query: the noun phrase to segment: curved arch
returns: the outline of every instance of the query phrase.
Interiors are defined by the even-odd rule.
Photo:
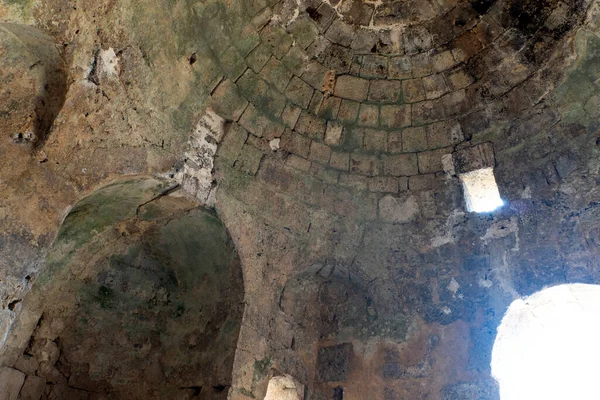
[[[201,395],[216,399],[226,398],[231,381],[233,362],[243,311],[243,284],[240,261],[224,226],[213,212],[199,207],[167,183],[153,178],[138,177],[105,186],[80,201],[66,217],[46,262],[46,266],[23,303],[21,312],[4,349],[4,362],[29,375],[43,378],[58,397],[69,398],[79,391],[130,399],[163,397],[169,398]]]

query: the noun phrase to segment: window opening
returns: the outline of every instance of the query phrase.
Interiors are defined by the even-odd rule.
[[[463,185],[464,193],[468,212],[475,212],[480,213],[491,212],[503,206],[504,202],[501,198],[492,168],[484,168],[460,174],[460,179]]]

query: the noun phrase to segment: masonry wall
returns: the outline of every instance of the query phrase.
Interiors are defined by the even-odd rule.
[[[38,272],[48,267],[44,261],[66,209],[99,184],[130,173],[148,173],[174,180],[200,170],[203,184],[183,185],[190,195],[212,203],[230,233],[243,266],[243,315],[228,395],[233,399],[263,398],[272,375],[289,374],[302,383],[310,399],[495,399],[498,395],[488,367],[496,328],[511,300],[561,282],[598,282],[599,78],[598,4],[585,1],[530,3],[508,1],[474,2],[461,1],[411,2],[408,8],[384,0],[381,4],[309,1],[99,2],[92,7],[67,7],[55,0],[40,2],[36,12],[25,18],[5,7],[5,15],[20,21],[31,19],[56,40],[69,67],[70,84],[66,100],[42,147],[9,143],[0,147],[8,159],[1,168],[6,183],[4,253],[14,255],[19,248],[26,258],[6,263],[3,305],[7,321],[19,320],[20,303]],[[460,154],[475,146],[491,149],[491,161],[506,206],[490,215],[467,213],[458,176]]]

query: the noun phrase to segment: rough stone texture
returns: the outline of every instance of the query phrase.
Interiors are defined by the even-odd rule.
[[[0,84],[2,88],[0,95],[0,112],[3,116],[0,131],[4,143],[11,139],[14,143],[37,144],[44,141],[53,122],[63,105],[67,91],[66,72],[64,62],[52,38],[35,28],[18,24],[0,23],[0,53],[2,57],[2,68],[0,72]],[[97,56],[95,75],[94,79],[100,79],[103,67],[101,57]]]
[[[2,391],[2,398],[9,400],[16,400],[18,397],[22,387],[25,379],[25,375],[21,372],[15,369],[6,367],[2,367],[0,370],[0,387]]]
[[[509,302],[549,285],[567,282],[598,283],[599,173],[598,95],[600,74],[600,10],[594,1],[371,1],[209,0],[140,2],[105,0],[87,4],[58,0],[0,1],[0,20],[33,25],[58,45],[65,73],[64,105],[49,124],[44,141],[29,147],[6,140],[0,147],[0,337],[6,337],[0,363],[48,381],[47,398],[87,398],[91,385],[118,398],[136,398],[118,377],[126,377],[141,398],[264,398],[270,378],[288,374],[306,387],[306,397],[317,399],[498,398],[488,365],[496,329]],[[150,274],[171,284],[167,298],[153,279],[127,279],[162,259],[166,269],[178,264],[170,257],[144,258],[149,264],[109,269],[110,263],[127,256],[128,243],[156,243],[153,229],[173,227],[170,236],[186,243],[199,226],[178,226],[184,218],[172,202],[162,208],[178,214],[153,221],[151,205],[169,200],[175,193],[149,203],[124,219],[96,220],[102,227],[70,223],[78,216],[103,210],[79,207],[89,193],[126,175],[158,176],[167,180],[178,178],[193,163],[205,166],[208,200],[226,227],[240,258],[244,284],[232,294],[220,293],[244,310],[236,325],[220,325],[198,311],[196,321],[178,326],[176,293],[185,292],[185,276]],[[505,207],[485,215],[467,213],[457,172],[492,164]],[[93,231],[92,238],[113,239],[118,245],[79,246],[64,264],[71,273],[64,292],[35,290],[45,279],[58,283],[63,275],[49,257],[65,237]],[[82,324],[93,310],[110,322],[129,314],[146,334],[105,336]],[[352,357],[331,360],[344,363],[344,381],[319,380],[321,349],[352,346]],[[198,127],[209,106],[220,119],[223,135],[204,134],[212,158],[205,164]],[[12,114],[27,113],[38,90],[2,98]],[[224,372],[220,380],[196,382],[202,369],[188,359],[204,356]],[[209,356],[218,337],[234,340],[222,364]],[[161,192],[140,196],[107,196],[136,208]],[[102,353],[119,374],[112,375],[95,364]],[[111,293],[122,294],[127,288],[132,302],[111,302]],[[40,322],[36,300],[49,307]],[[176,393],[151,392],[158,382]],[[75,340],[78,326],[93,340]],[[121,360],[140,353],[143,365]],[[141,315],[129,312],[142,298]],[[187,336],[190,325],[207,329]],[[171,244],[173,256],[188,254]],[[93,275],[94,267],[112,274]],[[35,76],[37,66],[21,76]],[[199,212],[190,204],[189,215]]]

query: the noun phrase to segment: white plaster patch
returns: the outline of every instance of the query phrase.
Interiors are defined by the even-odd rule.
[[[119,66],[119,60],[113,48],[108,48],[110,49],[100,51],[98,58],[99,65],[101,73],[106,76],[118,76],[120,67]]]
[[[448,315],[452,313],[452,311],[449,307],[445,306],[440,310],[446,315]]]
[[[452,154],[444,154],[442,157],[442,163],[444,171],[447,175],[448,179],[453,176],[457,175],[456,174],[454,163],[454,159]]]
[[[518,226],[517,219],[513,217],[509,220],[502,220],[494,221],[491,226],[487,229],[486,234],[479,239],[483,240],[487,244],[489,241],[502,238],[518,232]]]
[[[188,142],[187,149],[184,154],[185,158],[185,162],[183,170],[178,173],[176,178],[184,190],[197,198],[201,203],[212,206],[214,202],[214,193],[215,186],[213,174],[214,162],[214,158],[219,144],[225,133],[225,120],[218,115],[211,109],[207,109],[205,113],[200,119],[193,131]]]
[[[460,287],[460,284],[456,281],[454,277],[453,277],[449,284],[448,283],[447,289],[454,294],[455,296]]]
[[[478,283],[479,286],[483,288],[490,288],[493,286],[493,282],[491,280],[487,279],[480,279]]]
[[[430,240],[430,248],[437,248],[449,243],[455,243],[454,231],[453,227],[466,215],[461,209],[455,209],[446,221],[444,225],[444,230],[443,234],[436,236]]]
[[[280,143],[281,139],[279,138],[278,138],[271,140],[269,143],[269,145],[272,151],[276,151],[280,149]]]
[[[403,199],[394,197],[388,194],[379,201],[379,212],[380,218],[387,222],[400,223],[405,223],[413,220],[419,215],[419,206],[415,196],[409,196]]]

